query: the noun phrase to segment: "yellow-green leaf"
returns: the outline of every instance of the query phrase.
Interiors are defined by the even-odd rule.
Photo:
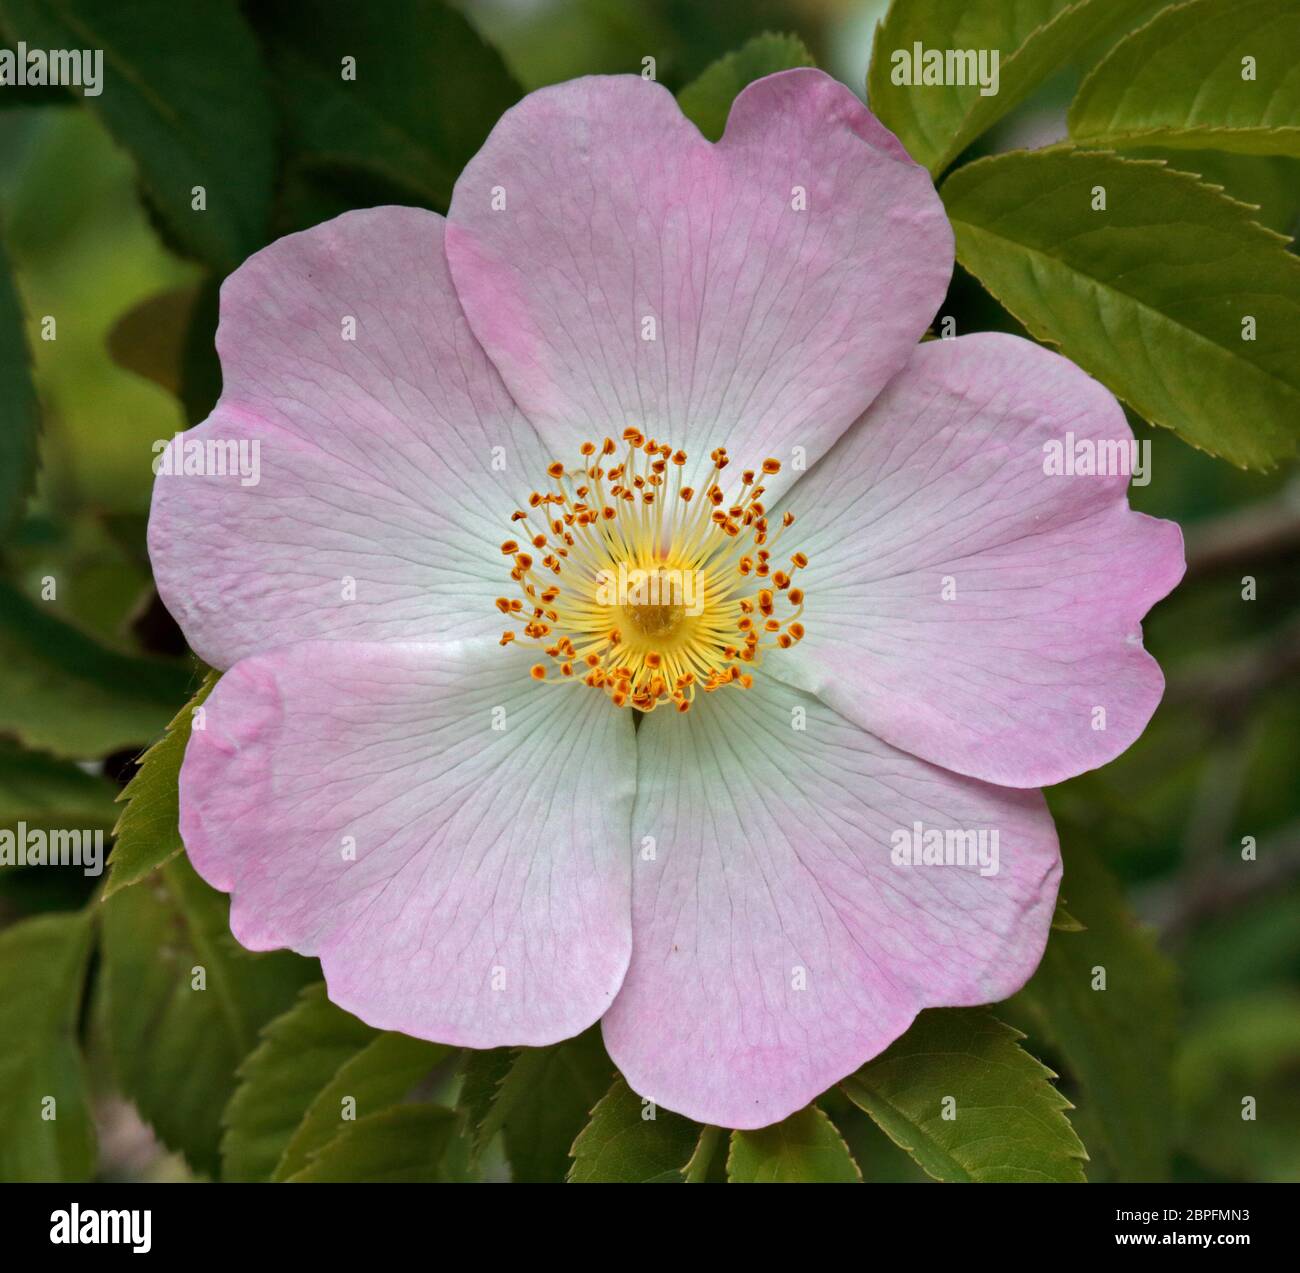
[[[1253,221],[1253,211],[1186,173],[1111,153],[1058,149],[997,155],[959,168],[945,181],[941,192],[956,233],[957,259],[1039,339],[1053,343],[1151,422],[1169,428],[1202,450],[1247,467],[1267,468],[1295,454],[1300,440],[1300,261],[1286,249],[1288,240]]]
[[[1163,10],[1152,21],[1120,42],[1085,80],[1069,111],[1070,136],[1082,144],[1119,147],[1216,148],[1248,154],[1300,157],[1300,6],[1293,0],[1195,0]]]

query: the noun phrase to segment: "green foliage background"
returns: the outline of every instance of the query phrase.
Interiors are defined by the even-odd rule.
[[[0,0],[0,45],[103,48],[115,90],[93,99],[60,89],[0,89],[0,826],[118,828],[110,875],[0,866],[0,1179],[472,1180],[712,1182],[954,1180],[1294,1180],[1300,1177],[1300,694],[1300,482],[1300,266],[1290,240],[1300,217],[1300,6],[1292,0],[893,0],[596,0],[355,3],[211,0]],[[1186,527],[1189,578],[1146,622],[1147,644],[1168,674],[1167,698],[1144,737],[1120,760],[1048,792],[1066,853],[1062,905],[1042,968],[1018,997],[992,1008],[928,1012],[888,1051],[786,1123],[752,1133],[702,1127],[661,1109],[653,1121],[605,1057],[596,1029],[554,1048],[464,1052],[372,1030],[327,1002],[313,960],[244,952],[228,934],[227,903],[188,867],[176,826],[176,775],[196,700],[211,686],[153,593],[144,542],[153,442],[203,418],[221,387],[212,344],[220,279],[265,242],[352,208],[399,201],[444,211],[456,176],[503,110],[528,89],[589,72],[641,72],[646,58],[704,132],[719,135],[733,94],[759,74],[815,62],[855,87],[935,177],[957,231],[959,269],[942,312],[961,330],[1010,329],[1057,346],[1120,396],[1153,452],[1151,485],[1131,489],[1133,505]],[[928,48],[999,48],[1001,92],[893,84],[890,54],[919,40]],[[339,78],[343,54],[368,68],[353,84]],[[190,211],[193,185],[209,188],[208,212]],[[964,1116],[943,1119],[943,1097],[955,1096]]]

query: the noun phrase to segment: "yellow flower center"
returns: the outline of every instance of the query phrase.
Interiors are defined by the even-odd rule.
[[[752,686],[752,670],[770,647],[786,648],[803,638],[803,593],[791,580],[808,559],[796,551],[779,567],[772,554],[794,515],[785,514],[779,527],[770,530],[763,503],[762,476],[780,471],[777,459],[763,460],[760,472],[746,470],[731,502],[718,482],[729,461],[724,448],[712,452],[713,468],[701,494],[682,483],[687,454],[627,428],[623,461],[610,464],[618,449],[613,439],[582,444],[580,464],[570,470],[558,461],[547,466],[553,489],[530,494],[527,508],[511,515],[519,536],[500,545],[522,596],[497,598],[496,607],[519,626],[502,634],[501,645],[517,642],[536,646],[547,658],[531,667],[534,680],[575,681],[603,691],[615,705],[649,711],[666,702],[688,711],[698,690]]]

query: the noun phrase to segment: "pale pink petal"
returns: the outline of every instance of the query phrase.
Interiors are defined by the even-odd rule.
[[[450,283],[442,248],[442,217],[416,209],[390,207],[350,213],[313,229],[281,239],[248,260],[223,286],[218,346],[224,373],[224,395],[210,418],[185,436],[186,442],[258,442],[258,482],[244,485],[239,476],[161,476],[156,479],[148,542],[159,592],[197,653],[222,669],[248,654],[300,639],[437,640],[499,632],[493,599],[502,592],[506,569],[498,547],[510,534],[509,514],[541,478],[545,460],[533,428],[520,416],[469,330]]]
[[[211,885],[232,894],[231,931],[254,951],[282,947],[320,957],[332,1000],[376,1027],[471,1047],[549,1044],[579,1032],[604,1013],[620,985],[629,957],[629,821],[637,767],[631,713],[613,710],[604,696],[579,685],[544,686],[530,680],[524,654],[480,641],[442,644],[302,643],[240,661],[222,678],[206,704],[205,728],[193,731],[180,778],[181,830],[191,862]]]
[[[1116,444],[1130,465],[1132,433],[1111,394],[1064,358],[1013,335],[987,333],[922,344],[901,374],[781,506],[798,515],[784,542],[808,552],[811,564],[795,578],[805,590],[807,636],[800,646],[769,658],[764,669],[815,693],[857,723],[895,745],[954,771],[1013,787],[1046,786],[1105,763],[1126,749],[1143,731],[1164,690],[1160,668],[1142,646],[1141,618],[1176,585],[1185,568],[1179,526],[1130,511],[1126,476],[1048,475],[1045,445]]]
[[[448,221],[447,252],[456,286],[471,324],[516,399],[553,449],[567,452],[584,437],[616,436],[630,424],[699,458],[723,444],[745,465],[771,455],[788,462],[798,446],[810,463],[830,445],[903,363],[944,296],[953,261],[952,233],[929,177],[847,89],[817,70],[800,69],[759,79],[737,97],[722,141],[707,143],[663,87],[635,76],[586,78],[534,92],[505,114],[456,185]]]
[[[742,1129],[765,1125],[791,1114],[890,1044],[924,1007],[969,1005],[1000,1000],[1017,990],[1037,966],[1048,935],[1060,871],[1056,836],[1041,794],[989,786],[933,767],[872,737],[808,695],[760,674],[752,690],[724,689],[699,702],[686,717],[657,711],[644,721],[638,735],[639,779],[632,835],[641,846],[633,865],[633,958],[621,991],[603,1024],[606,1047],[633,1089],[650,1100],[704,1122]],[[981,876],[978,866],[901,866],[891,860],[895,833],[910,835],[916,821],[926,830],[998,833],[998,871]]]

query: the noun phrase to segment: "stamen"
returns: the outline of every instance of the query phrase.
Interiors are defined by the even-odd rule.
[[[668,702],[684,714],[700,692],[752,687],[753,673],[768,649],[787,649],[803,638],[803,590],[790,585],[793,574],[808,565],[808,556],[798,551],[778,568],[771,551],[795,518],[787,512],[771,534],[758,478],[780,472],[780,461],[770,457],[740,475],[739,489],[729,498],[719,481],[730,460],[724,447],[711,452],[712,470],[699,488],[681,485],[688,455],[631,427],[622,431],[625,459],[605,468],[619,447],[612,438],[582,443],[576,468],[554,461],[545,470],[554,488],[529,493],[528,509],[511,513],[522,540],[507,539],[499,546],[522,597],[496,599],[496,608],[519,627],[503,633],[500,642],[535,646],[549,659],[531,666],[531,678],[550,685],[577,682],[602,691],[615,706],[649,711]]]

